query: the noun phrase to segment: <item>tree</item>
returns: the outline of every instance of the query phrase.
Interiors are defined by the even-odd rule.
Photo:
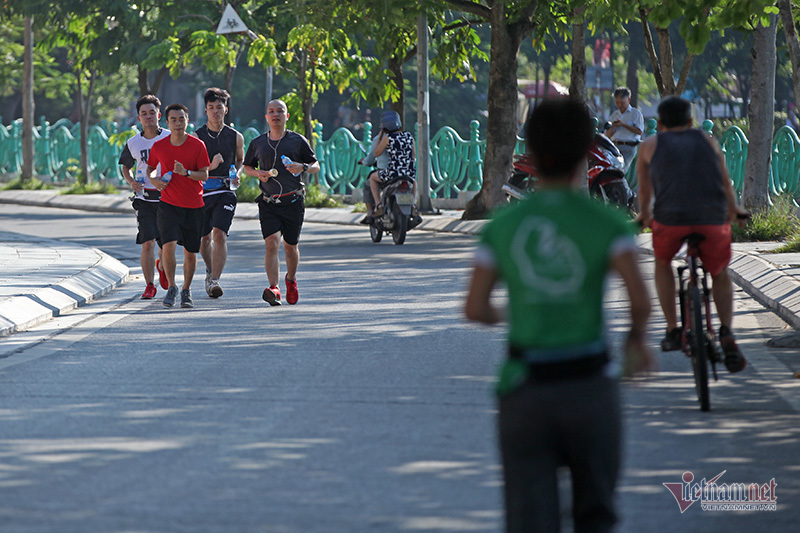
[[[766,21],[760,18],[754,32],[754,43],[752,53],[752,66],[753,94],[748,111],[748,116],[750,125],[749,134],[750,141],[745,169],[742,193],[742,203],[745,208],[758,211],[764,211],[769,206],[768,189],[768,182],[773,133],[774,96],[776,59],[776,28],[778,20],[777,15],[773,14]]]
[[[791,0],[779,0],[777,4],[780,12],[780,16],[791,61],[792,69],[792,80],[795,104],[800,110],[800,42],[793,13]]]
[[[29,15],[24,21],[24,64],[23,87],[23,155],[22,180],[30,180],[35,176],[34,154],[34,140],[33,136],[35,107],[34,100],[33,47],[33,20]]]
[[[535,26],[534,14],[539,4],[533,0],[510,2],[500,0],[486,4],[464,0],[440,0],[454,9],[474,15],[490,24],[491,34],[489,87],[487,97],[488,102],[487,141],[484,161],[483,182],[481,190],[467,205],[463,218],[468,219],[482,218],[490,210],[504,201],[501,188],[511,171],[513,154],[516,142],[517,121],[516,116],[518,86],[517,81],[518,55],[521,44]]]

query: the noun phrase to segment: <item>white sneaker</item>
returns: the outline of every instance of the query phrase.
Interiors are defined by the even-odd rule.
[[[218,298],[223,295],[223,291],[219,284],[218,280],[211,279],[207,287],[207,292],[210,297],[214,298]]]
[[[205,288],[206,292],[210,295],[211,284],[212,278],[212,274],[210,271],[206,270],[205,281]]]

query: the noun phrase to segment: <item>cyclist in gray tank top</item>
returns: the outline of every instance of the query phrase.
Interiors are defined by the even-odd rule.
[[[666,131],[658,134],[658,141],[649,166],[649,170],[655,198],[654,217],[659,223],[667,225],[706,224],[723,225],[728,219],[728,204],[719,159],[706,133],[696,129],[686,129],[679,131]]]
[[[747,363],[738,348],[731,330],[733,314],[733,288],[727,267],[731,257],[731,220],[743,225],[744,221],[738,219],[739,215],[748,216],[747,212],[739,207],[720,147],[715,140],[703,132],[692,128],[691,103],[679,97],[667,97],[658,107],[660,133],[645,140],[639,148],[636,172],[639,183],[640,223],[652,227],[656,288],[667,325],[667,334],[661,342],[662,351],[675,351],[680,349],[682,332],[677,323],[675,278],[671,263],[682,244],[682,239],[690,233],[699,233],[705,237],[699,246],[699,254],[704,266],[712,278],[712,295],[720,322],[719,337],[725,356],[725,366],[731,372],[740,372]]]

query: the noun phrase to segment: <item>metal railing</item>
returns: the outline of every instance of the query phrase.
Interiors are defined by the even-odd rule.
[[[430,140],[431,198],[456,198],[464,191],[478,191],[481,187],[486,140],[482,138],[479,123],[472,120],[467,138],[462,138],[456,130],[450,127],[441,128]],[[370,169],[357,164],[371,145],[372,125],[366,122],[360,129],[361,139],[345,128],[337,128],[328,139],[323,139],[324,127],[319,123],[315,129],[315,149],[322,170],[315,177],[324,190],[334,194],[349,194],[363,186]],[[43,117],[34,132],[36,173],[51,176],[54,182],[73,181],[80,166],[80,125],[62,119],[51,125]],[[800,138],[791,127],[781,127],[774,136],[769,181],[770,195],[784,194],[796,198],[800,197]],[[122,183],[122,176],[117,163],[121,149],[119,143],[110,142],[110,136],[121,133],[118,124],[105,122],[89,127],[88,151],[90,179]],[[740,128],[733,126],[725,131],[719,140],[735,190],[741,194],[748,149],[748,139]],[[22,124],[19,118],[7,126],[0,124],[0,173],[15,174],[20,172],[22,163]],[[242,131],[246,147],[260,132],[251,126]],[[625,176],[632,187],[636,186],[635,159]],[[655,134],[655,119],[646,121],[645,136]],[[524,140],[517,137],[515,153],[521,153],[525,150]],[[710,134],[714,123],[706,119],[701,127]]]

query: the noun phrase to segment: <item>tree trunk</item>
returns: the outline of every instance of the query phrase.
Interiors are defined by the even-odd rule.
[[[92,71],[89,78],[85,97],[83,93],[82,74],[77,73],[78,85],[78,101],[80,112],[80,175],[77,181],[82,184],[88,184],[91,180],[88,169],[89,165],[88,152],[88,137],[90,113],[94,87],[96,77],[96,73]]]
[[[491,50],[488,98],[487,142],[484,160],[482,189],[466,206],[462,219],[471,219],[484,218],[488,211],[504,202],[502,187],[511,172],[517,132],[518,54],[522,40],[530,31],[533,25],[532,17],[524,16],[511,25],[507,22],[504,2],[495,2],[491,9],[490,17],[491,29]]]
[[[387,69],[390,73],[390,78],[399,90],[399,98],[391,102],[390,107],[391,109],[399,114],[403,123],[405,123],[404,116],[404,87],[403,66],[402,59],[392,56],[387,61]]]
[[[631,90],[631,98],[630,105],[636,108],[639,107],[638,99],[639,85],[638,73],[642,58],[642,52],[644,47],[641,33],[637,32],[632,25],[625,25],[629,35],[628,48],[628,65],[626,75],[626,86]]]
[[[647,16],[646,10],[640,8],[639,12],[642,26],[644,43],[651,65],[658,90],[661,95],[664,95],[665,91],[662,70],[658,59]]]
[[[585,29],[586,28],[584,19],[585,7],[581,6],[573,11],[572,36],[572,53],[571,80],[569,90],[570,98],[579,102],[586,103],[587,99],[586,76]],[[588,192],[588,162],[584,160],[583,167],[583,174],[587,177],[581,181],[581,188]]]
[[[792,14],[792,7],[791,0],[779,0],[778,4],[786,41],[791,61],[793,90],[795,104],[800,110],[800,43]]]
[[[769,201],[768,184],[772,143],[776,62],[776,37],[777,15],[771,15],[769,27],[764,27],[760,22],[754,31],[754,43],[752,51],[752,74],[751,83],[752,97],[747,111],[750,124],[749,133],[750,140],[743,184],[742,203],[747,210],[760,211],[767,209]]]
[[[22,141],[23,161],[21,177],[22,181],[31,180],[35,175],[34,152],[34,115],[35,111],[34,94],[33,44],[33,17],[26,17],[24,23],[24,57],[23,80],[23,124]]]
[[[586,78],[586,71],[587,67],[586,63],[585,22],[584,18],[585,10],[585,5],[577,8],[573,11],[572,52],[571,79],[569,90],[570,97],[574,100],[582,102],[586,102],[587,95]]]
[[[674,60],[672,46],[668,28],[656,28],[659,46],[659,50],[661,55],[661,68],[663,88],[664,92],[661,95],[662,97],[676,94],[676,88],[674,80]]]
[[[149,70],[145,68],[140,65],[137,65],[137,80],[139,91],[140,97],[152,93],[149,82]]]

